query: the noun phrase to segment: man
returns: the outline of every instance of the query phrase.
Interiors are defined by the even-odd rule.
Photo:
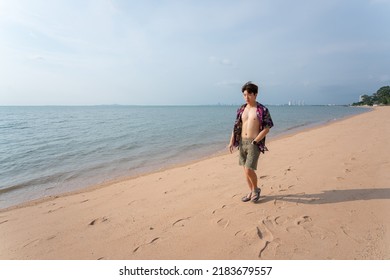
[[[273,125],[273,122],[268,109],[264,106],[256,101],[259,87],[251,82],[248,82],[242,86],[243,97],[246,103],[237,110],[237,116],[232,134],[230,139],[229,148],[231,154],[235,146],[239,148],[239,164],[244,167],[244,171],[246,180],[250,189],[250,193],[242,198],[243,202],[251,201],[256,203],[260,197],[260,189],[257,185],[257,176],[255,172],[257,169],[257,165],[260,154],[268,150],[265,145],[266,136]]]

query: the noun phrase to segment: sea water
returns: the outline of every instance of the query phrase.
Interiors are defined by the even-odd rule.
[[[103,183],[117,178],[133,176],[157,170],[161,168],[205,157],[226,149],[234,123],[238,106],[92,106],[84,107],[49,106],[45,107],[0,107],[0,208],[4,208],[35,199],[81,189],[91,185]],[[342,106],[267,106],[275,123],[267,139],[295,129],[323,123],[366,111],[368,109]]]

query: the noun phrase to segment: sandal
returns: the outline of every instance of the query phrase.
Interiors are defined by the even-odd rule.
[[[252,196],[252,192],[249,193],[245,196],[241,198],[242,202],[246,202],[250,201]]]
[[[253,193],[254,193],[253,198],[252,196],[251,201],[255,203],[256,202],[260,199],[260,195],[261,189],[257,187],[256,187]]]

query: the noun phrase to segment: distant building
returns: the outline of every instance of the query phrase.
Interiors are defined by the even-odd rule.
[[[359,98],[359,102],[362,102],[363,100],[363,95],[360,95]]]
[[[294,99],[293,101],[289,101],[288,104],[288,106],[303,106],[305,105],[305,101],[303,100],[295,101]]]

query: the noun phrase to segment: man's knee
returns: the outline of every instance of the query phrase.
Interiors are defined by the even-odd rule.
[[[244,169],[246,174],[249,176],[254,175],[256,175],[255,171],[249,168],[245,167]]]

